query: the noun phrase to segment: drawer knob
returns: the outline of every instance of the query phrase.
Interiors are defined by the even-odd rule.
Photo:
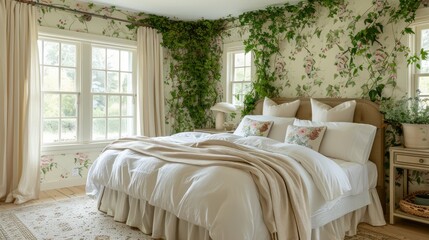
[[[424,159],[419,159],[419,163],[424,163]]]

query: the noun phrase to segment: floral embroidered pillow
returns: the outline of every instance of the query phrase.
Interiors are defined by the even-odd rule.
[[[295,144],[301,145],[312,149],[316,151],[318,151],[322,141],[324,134],[326,130],[326,126],[315,127],[299,126],[289,125],[287,129],[287,131],[285,141],[286,143]]]
[[[254,120],[247,118],[246,118],[242,120],[245,121],[243,127],[243,136],[247,137],[248,136],[260,136],[267,137],[271,128],[273,121],[260,121]]]

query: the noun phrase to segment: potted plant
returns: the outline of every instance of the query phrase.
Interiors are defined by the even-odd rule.
[[[419,97],[419,90],[416,97],[410,98],[402,98],[399,100],[387,99],[389,100],[383,100],[381,104],[380,111],[385,114],[385,120],[393,125],[402,126],[403,134],[404,146],[408,148],[429,148],[429,99]]]

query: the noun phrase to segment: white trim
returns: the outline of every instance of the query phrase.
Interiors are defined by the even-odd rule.
[[[63,154],[76,153],[77,151],[82,152],[90,151],[93,152],[100,152],[112,141],[106,141],[102,142],[94,142],[82,144],[73,144],[51,145],[46,145],[42,146],[41,151],[41,155],[50,155]]]
[[[137,47],[137,41],[130,40],[110,37],[104,36],[88,33],[79,32],[64,30],[56,28],[47,27],[39,26],[39,35],[46,37],[51,37],[67,40],[71,40],[90,43],[96,43],[113,46],[120,47],[128,47],[136,49]]]
[[[46,182],[42,182],[40,187],[41,189],[39,190],[44,191],[54,189],[64,188],[69,187],[86,185],[86,182],[87,176],[85,176],[81,178],[68,179],[64,179],[59,181]]]
[[[410,25],[415,26],[425,24],[429,24],[429,7],[424,7],[426,8],[421,8],[416,11],[416,16],[414,22]]]

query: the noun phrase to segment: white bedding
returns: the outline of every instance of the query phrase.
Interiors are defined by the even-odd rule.
[[[237,169],[215,166],[203,168],[195,166],[170,163],[166,163],[152,157],[146,157],[131,150],[120,151],[114,150],[106,150],[94,163],[90,170],[87,185],[87,191],[89,195],[96,195],[101,191],[103,186],[122,192],[134,198],[147,200],[149,204],[164,209],[189,222],[208,229],[211,239],[269,239],[269,235],[262,218],[262,214],[257,191],[251,176],[247,173]],[[368,178],[364,177],[369,165],[350,164],[337,160],[331,160],[318,153],[304,147],[280,143],[266,138],[250,137],[245,138],[230,134],[181,133],[170,137],[159,137],[164,141],[180,143],[190,143],[207,139],[220,139],[281,154],[285,154],[296,160],[294,165],[301,176],[308,196],[313,228],[320,226],[331,220],[333,205],[348,197],[356,196],[354,206],[345,206],[340,209],[334,208],[340,212],[354,210],[368,204],[369,198],[364,196],[369,185]]]

